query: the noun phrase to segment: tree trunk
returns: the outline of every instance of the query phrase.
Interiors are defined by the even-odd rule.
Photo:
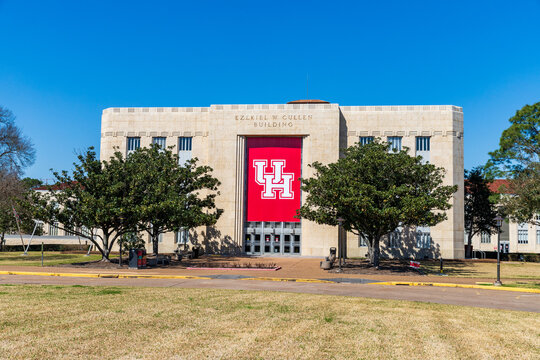
[[[2,232],[0,242],[0,251],[4,251],[4,242],[5,232]]]
[[[467,237],[468,239],[466,249],[465,258],[472,258],[472,238],[474,234],[473,235],[471,230],[467,233]]]
[[[104,234],[103,241],[103,249],[102,249],[98,246],[97,245],[98,250],[102,253],[102,257],[101,262],[110,262],[109,255],[110,255],[109,242],[109,236],[108,234]]]
[[[379,265],[380,255],[379,238],[375,238],[377,239],[372,239],[371,244],[372,245],[368,248],[369,252],[369,256],[370,262],[372,266],[378,269]]]
[[[101,262],[110,262],[109,255],[110,255],[110,251],[108,249],[104,249],[100,252],[102,252],[102,257]]]
[[[158,255],[159,239],[159,234],[157,235],[153,234],[152,236],[153,248],[153,255],[157,256]]]

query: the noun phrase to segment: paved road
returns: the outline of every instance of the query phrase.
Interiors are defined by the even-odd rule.
[[[419,301],[446,304],[535,312],[540,312],[540,294],[535,294],[490,290],[457,288],[395,286],[366,284],[295,283],[272,281],[216,279],[208,280],[188,279],[184,280],[172,279],[129,279],[58,277],[19,275],[1,275],[0,284],[40,284],[65,285],[114,286],[174,287],[181,288],[205,288],[243,290],[277,291],[374,298]]]

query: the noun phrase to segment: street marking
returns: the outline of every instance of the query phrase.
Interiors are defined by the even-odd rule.
[[[30,272],[8,271],[0,271],[0,275],[19,275],[42,276],[72,277],[100,278],[131,278],[154,279],[212,279],[209,277],[195,276],[173,275],[160,275],[138,274],[111,274],[105,273],[101,274],[75,273],[61,273],[39,272]]]
[[[308,279],[288,278],[282,278],[262,277],[258,277],[254,278],[244,278],[239,280],[251,280],[270,281],[291,282],[297,282],[316,283],[336,283],[332,281],[331,281],[315,279]]]
[[[516,288],[512,288],[497,286],[489,286],[477,285],[465,284],[443,283],[417,282],[391,282],[386,282],[370,283],[367,285],[392,285],[421,286],[448,287],[477,289],[492,290],[506,291],[521,292],[540,294],[540,289]]]

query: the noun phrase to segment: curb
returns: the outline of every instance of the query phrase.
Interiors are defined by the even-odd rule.
[[[142,275],[130,274],[108,274],[70,273],[61,273],[39,272],[30,272],[8,271],[0,271],[0,275],[23,275],[46,276],[71,277],[101,278],[131,278],[154,279],[199,279],[210,280],[213,279],[209,277],[193,276],[171,275],[148,275],[140,274]]]
[[[464,284],[444,283],[417,282],[400,282],[381,282],[369,283],[369,285],[380,285],[403,286],[427,286],[442,287],[463,288],[467,288],[489,290],[509,291],[514,292],[520,292],[540,294],[540,289],[517,288],[513,288],[497,286]]]

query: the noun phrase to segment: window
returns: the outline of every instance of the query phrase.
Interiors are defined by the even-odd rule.
[[[418,136],[420,137],[416,137],[416,156],[421,156],[422,158],[422,163],[426,163],[429,162],[430,158],[430,137],[424,137]]]
[[[128,137],[127,140],[127,155],[129,155],[136,150],[140,148],[140,137]]]
[[[165,149],[166,147],[166,137],[153,137],[152,142],[152,144],[157,145],[161,148],[159,149]]]
[[[417,227],[416,238],[416,246],[419,248],[424,248],[422,249],[430,248],[431,244],[430,228],[428,227]]]
[[[367,240],[361,235],[359,235],[358,247],[365,247],[369,246],[367,244]]]
[[[58,236],[58,222],[53,222],[55,223],[49,224],[49,236]]]
[[[37,222],[36,223],[37,227],[36,228],[37,233],[39,234],[39,233],[43,234],[44,230],[43,222],[39,221]]]
[[[528,225],[524,223],[518,225],[518,244],[528,244]]]
[[[366,145],[372,143],[374,141],[374,137],[372,136],[367,136],[365,137],[360,137],[359,140],[360,145]]]
[[[491,234],[488,232],[482,232],[481,235],[481,243],[491,243]]]
[[[389,248],[398,248],[400,247],[401,239],[401,231],[399,230],[395,230],[395,231],[389,234]]]
[[[184,245],[188,243],[189,241],[189,233],[188,229],[180,229],[180,231],[176,232],[175,233],[175,243]]]
[[[539,246],[540,244],[540,229],[537,229],[536,234],[536,242]]]
[[[430,151],[430,137],[423,137],[420,136],[416,137],[416,151]]]
[[[402,147],[402,137],[388,137],[387,140],[389,144],[390,142],[390,152],[396,152],[401,151]]]
[[[66,228],[64,231],[65,236],[75,236],[75,233],[74,233],[72,228]]]
[[[163,241],[163,233],[160,233],[158,236],[158,243],[162,243]],[[152,243],[152,238],[149,233],[148,238],[148,243]]]
[[[86,236],[90,236],[91,234],[90,230],[87,227],[83,226],[81,228],[81,233]]]
[[[179,164],[183,165],[184,164],[192,158],[192,138],[190,137],[179,137],[178,142],[178,150]]]

